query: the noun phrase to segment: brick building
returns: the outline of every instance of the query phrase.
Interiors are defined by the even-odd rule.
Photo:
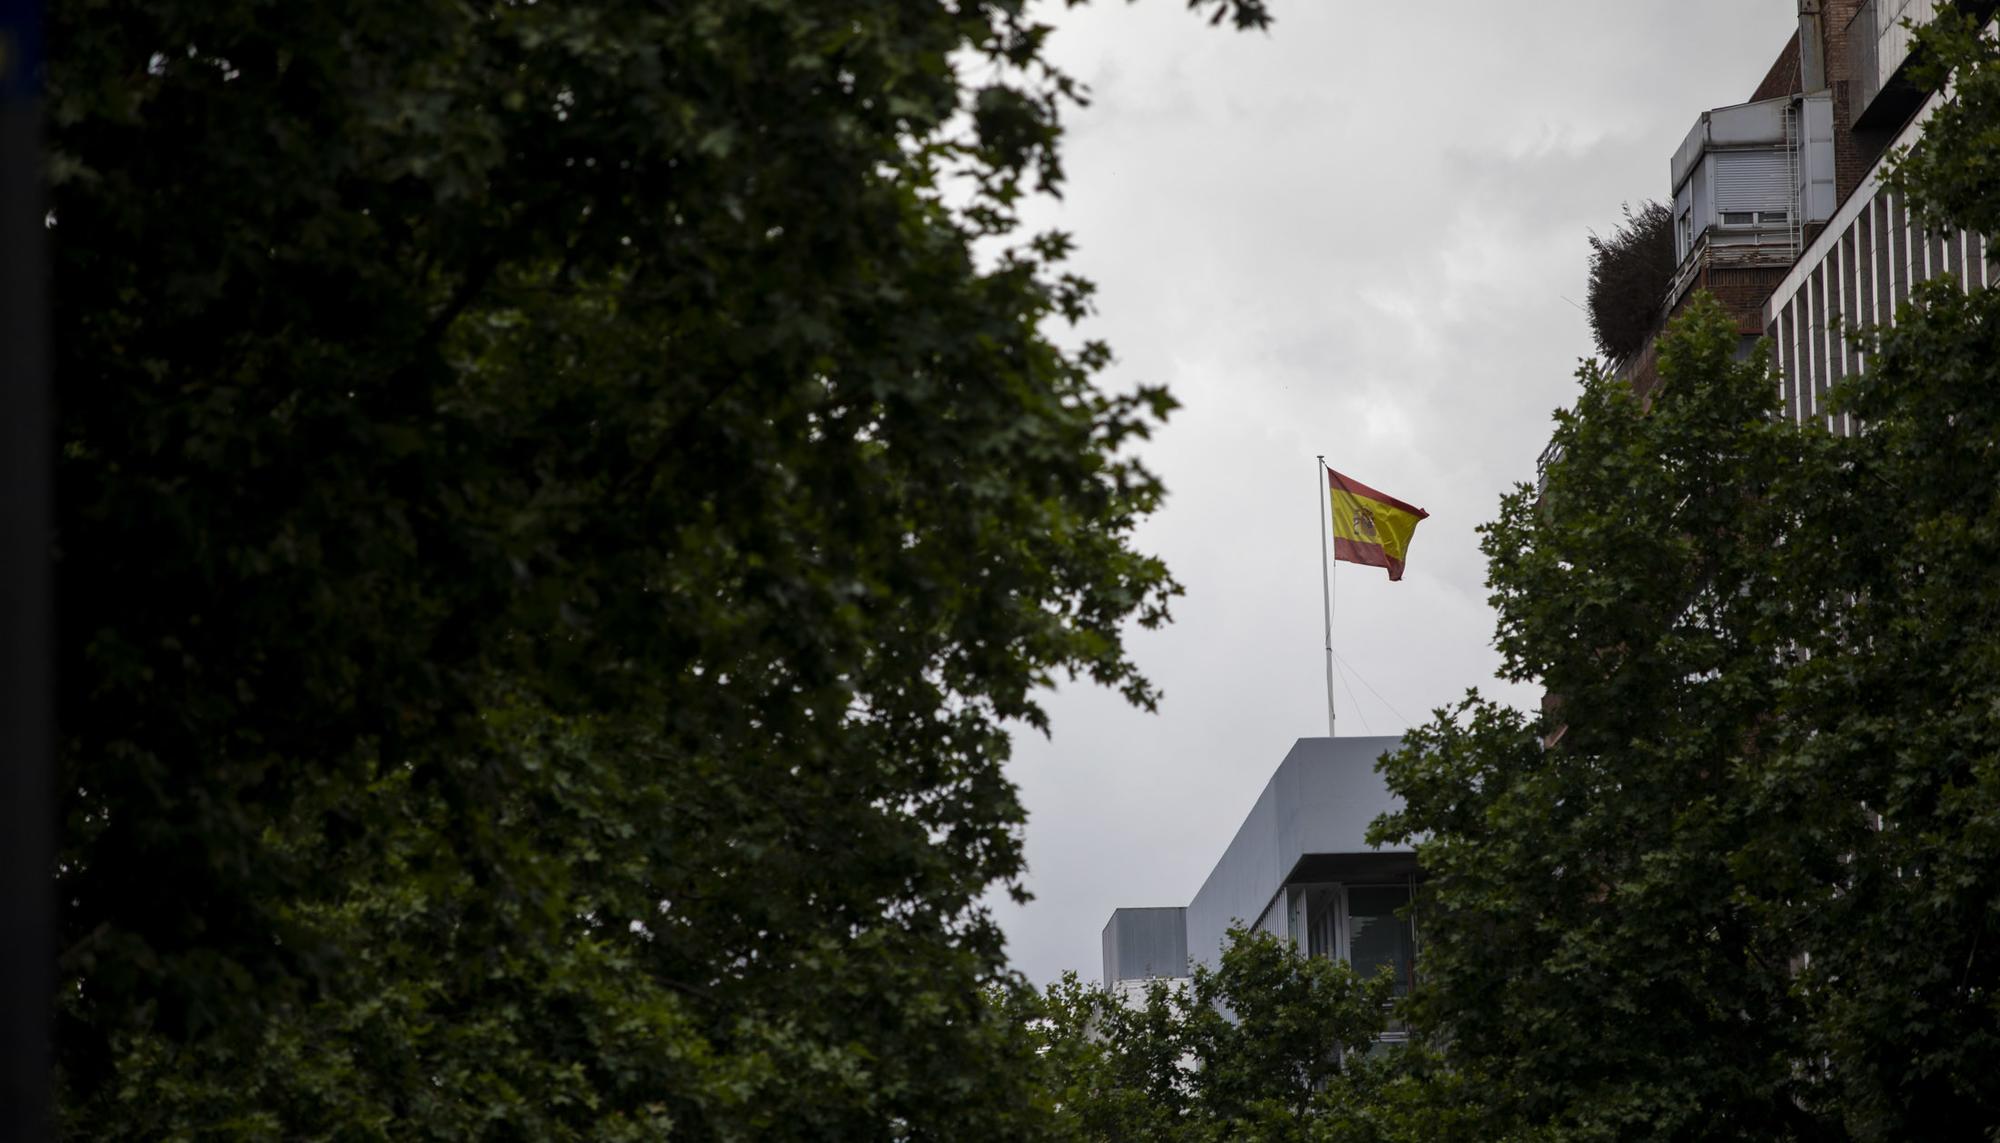
[[[1950,273],[1973,287],[1989,281],[1986,241],[1976,234],[1925,234],[1881,183],[1885,155],[1914,141],[1944,93],[1920,90],[1910,79],[1911,37],[1903,22],[1922,24],[1935,16],[1939,0],[1796,0],[1799,27],[1744,103],[1704,111],[1670,160],[1677,266],[1662,316],[1677,314],[1697,289],[1707,289],[1735,316],[1746,346],[1760,336],[1771,338],[1788,417],[1847,430],[1825,407],[1832,384],[1862,365],[1844,333],[1860,326],[1892,324],[1895,307],[1918,281]],[[1642,395],[1658,383],[1654,353],[1650,345],[1621,368]],[[1991,3],[1965,5],[1991,14]]]

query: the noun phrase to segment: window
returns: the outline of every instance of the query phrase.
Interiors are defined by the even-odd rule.
[[[1308,956],[1335,957],[1340,946],[1339,932],[1341,887],[1335,885],[1313,887],[1306,892],[1307,937],[1306,949]]]
[[[1732,210],[1720,212],[1720,224],[1726,227],[1745,227],[1783,225],[1788,221],[1789,214],[1787,210]]]
[[[1763,221],[1781,221],[1794,193],[1787,152],[1781,148],[1716,152],[1709,156],[1714,207],[1723,225],[1751,225]]]
[[[1396,915],[1411,899],[1408,886],[1358,886],[1323,884],[1290,887],[1289,927],[1292,938],[1303,946],[1307,955],[1342,959],[1361,975],[1370,978],[1386,967],[1394,978],[1394,995],[1406,995],[1414,984],[1415,942],[1411,922]]]
[[[1348,937],[1346,957],[1357,973],[1370,978],[1387,967],[1395,980],[1395,996],[1407,995],[1414,983],[1414,936],[1409,921],[1395,914],[1409,902],[1410,893],[1407,887],[1357,887],[1347,888]]]

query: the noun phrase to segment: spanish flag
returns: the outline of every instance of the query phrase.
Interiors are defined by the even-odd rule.
[[[1401,580],[1408,547],[1418,522],[1428,517],[1428,513],[1342,475],[1328,467],[1335,559],[1387,569],[1390,581]]]

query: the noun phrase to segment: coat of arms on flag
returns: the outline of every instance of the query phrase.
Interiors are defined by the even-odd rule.
[[[1401,580],[1407,551],[1417,523],[1427,517],[1429,513],[1326,468],[1332,509],[1334,559],[1385,568],[1391,581]]]

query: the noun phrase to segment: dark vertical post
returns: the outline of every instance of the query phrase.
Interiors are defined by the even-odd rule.
[[[50,1017],[53,986],[53,830],[50,558],[51,450],[44,209],[40,148],[40,0],[0,0],[0,1070],[0,1138],[41,1139],[50,1136]]]

